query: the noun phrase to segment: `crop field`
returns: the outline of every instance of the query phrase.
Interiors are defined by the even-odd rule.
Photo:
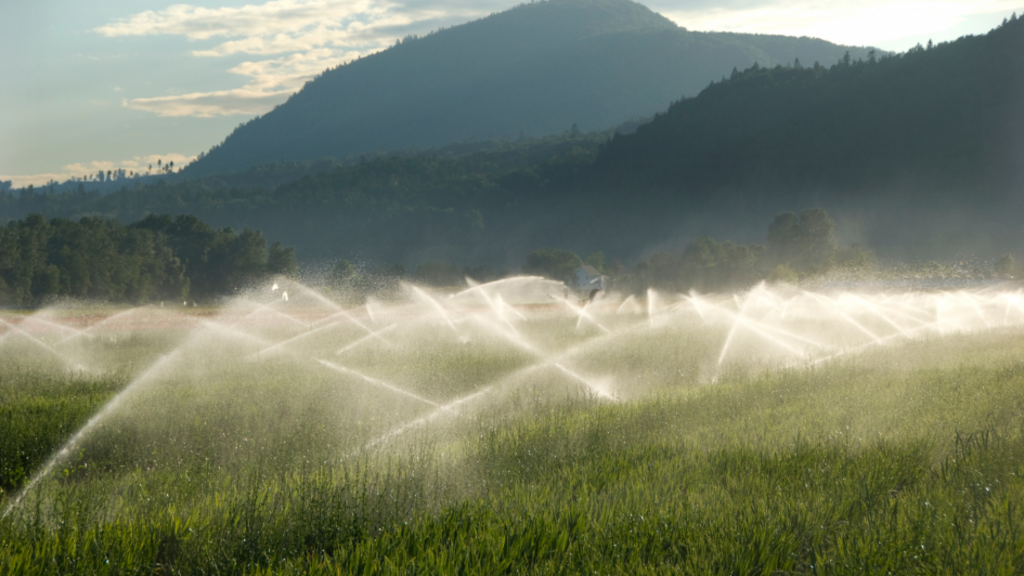
[[[406,285],[400,297],[351,306],[348,298],[290,282],[238,297],[214,309],[64,307],[0,314],[0,574],[964,574],[1024,573],[1024,292],[1000,287],[952,292],[822,293],[761,286],[736,295],[661,294],[580,301],[555,282],[515,277],[449,294]]]

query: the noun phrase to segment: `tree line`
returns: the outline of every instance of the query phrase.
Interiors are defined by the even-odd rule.
[[[873,264],[875,257],[872,251],[858,244],[840,248],[834,234],[835,224],[826,211],[820,208],[811,208],[798,213],[787,212],[777,215],[767,229],[766,244],[741,244],[702,236],[689,243],[679,255],[666,252],[658,253],[628,268],[619,263],[606,264],[603,252],[594,252],[584,260],[568,250],[548,248],[533,251],[527,258],[522,272],[572,284],[576,270],[585,263],[613,277],[617,290],[639,293],[651,288],[681,291],[713,292],[745,288],[764,280],[795,283],[802,278],[823,274],[837,267],[860,268]]]
[[[572,188],[610,132],[583,135],[569,131],[559,136],[512,142],[496,141],[460,144],[424,153],[369,156],[350,164],[327,161],[262,165],[240,173],[189,180],[168,180],[149,185],[128,186],[106,195],[84,188],[72,192],[45,188],[0,193],[0,218],[22,218],[31,213],[75,219],[96,213],[128,224],[153,213],[177,215],[190,214],[219,227],[255,228],[274,238],[283,238],[308,260],[344,258],[382,262],[416,261],[416,248],[443,246],[458,260],[489,260],[469,253],[479,247],[501,253],[510,246],[507,223],[546,211],[559,218],[561,212],[551,202]]]
[[[62,218],[47,219],[37,213],[0,227],[0,306],[34,306],[59,298],[91,299],[113,302],[143,303],[157,301],[204,301],[235,292],[250,282],[272,274],[293,274],[298,271],[294,250],[275,243],[268,248],[263,233],[247,228],[238,234],[230,228],[214,229],[191,214],[179,216],[151,215],[127,226],[110,219],[87,217],[75,221]]]

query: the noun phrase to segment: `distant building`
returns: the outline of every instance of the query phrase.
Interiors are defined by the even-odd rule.
[[[577,271],[575,276],[576,282],[575,289],[591,292],[597,290],[605,290],[608,286],[609,279],[592,266],[584,264]]]

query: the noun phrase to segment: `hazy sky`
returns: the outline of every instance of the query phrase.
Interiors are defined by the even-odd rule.
[[[421,34],[509,8],[519,0],[268,0],[193,0],[188,5],[166,0],[0,0],[0,160],[0,180],[13,180],[17,186],[118,168],[136,169],[160,159],[180,165],[222,140],[236,125],[272,108],[325,68],[380,49],[409,34]],[[653,0],[644,4],[691,30],[714,30],[815,36],[835,42],[901,51],[919,42],[951,40],[963,35],[985,33],[1024,4],[1024,0],[985,0],[962,2],[847,0]]]

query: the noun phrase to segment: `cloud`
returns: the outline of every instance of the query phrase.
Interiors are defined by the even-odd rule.
[[[175,5],[161,11],[147,11],[100,26],[93,31],[108,37],[178,35],[196,41],[217,40],[212,46],[191,51],[195,57],[222,57],[240,54],[268,57],[244,62],[226,71],[249,79],[238,89],[163,96],[138,97],[124,100],[127,107],[166,116],[193,116],[202,117],[261,114],[282,102],[305,83],[326,69],[387,47],[396,37],[416,31],[426,23],[450,20],[454,16],[435,4],[404,6],[385,0],[275,0],[261,4],[233,7],[209,8],[187,5]]]
[[[26,175],[0,175],[0,182],[11,181],[14,188],[25,187],[29,185],[42,186],[52,181],[63,183],[68,180],[92,177],[100,171],[123,169],[127,172],[141,172],[144,176],[151,165],[155,171],[159,160],[162,165],[173,161],[175,168],[182,167],[195,160],[196,156],[176,153],[154,154],[134,157],[130,159],[118,161],[110,161],[104,160],[74,163],[63,166],[61,172]]]
[[[742,4],[734,3],[722,5],[699,4],[683,10],[666,7],[661,13],[688,29],[777,34],[816,37],[842,44],[857,45],[876,45],[909,37],[940,33],[956,26],[971,16],[1009,12],[1016,8],[1018,0],[986,0],[969,2],[908,0],[893,2],[882,0],[866,0],[856,3],[840,3],[818,0],[791,0],[780,2],[767,3],[762,1]]]
[[[133,109],[154,113],[160,116],[171,117],[189,116],[202,117],[210,117],[242,114],[247,115],[259,115],[287,100],[294,91],[288,90],[272,92],[244,89],[208,92],[163,97],[139,98],[125,101],[124,105]]]
[[[275,59],[252,62],[245,62],[231,69],[230,72],[251,78],[247,85],[250,89],[263,91],[284,89],[298,87],[328,67],[347,61],[352,60],[361,55],[359,51],[339,51],[327,49],[316,49]]]
[[[179,116],[209,117],[233,115],[254,115],[261,114],[282,103],[303,84],[327,68],[356,58],[361,53],[352,51],[339,51],[321,48],[272,59],[243,62],[228,71],[250,79],[244,86],[237,89],[155,97],[124,99],[123,106],[168,117]]]
[[[186,5],[174,5],[160,12],[148,11],[98,27],[96,31],[108,37],[154,35],[181,35],[193,40],[203,40],[218,37],[263,37],[281,34],[296,34],[325,22],[344,29],[349,23],[372,22],[388,12],[394,6],[388,2],[369,0],[275,0],[262,4],[237,7],[208,8]]]
[[[195,56],[225,56],[235,54],[267,55],[309,50],[328,46],[345,49],[379,47],[394,39],[393,30],[444,14],[428,9],[409,11],[389,2],[370,0],[275,0],[264,4],[212,9],[178,4],[160,12],[150,11],[95,28],[96,32],[108,37],[163,35],[178,35],[193,40],[228,39],[211,48],[192,51]]]

